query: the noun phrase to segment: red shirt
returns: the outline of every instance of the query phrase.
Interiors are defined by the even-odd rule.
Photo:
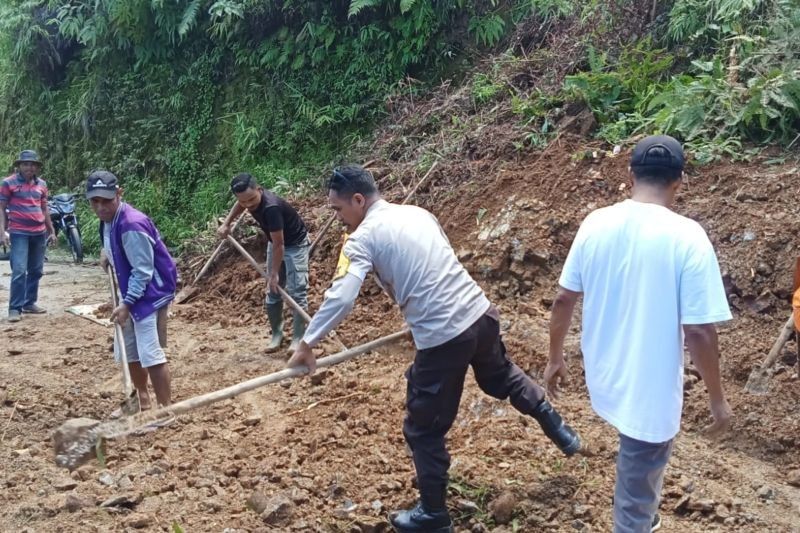
[[[43,179],[37,177],[31,182],[27,182],[20,173],[16,173],[4,179],[0,188],[0,201],[7,202],[9,224],[7,228],[8,232],[29,235],[37,235],[46,232],[45,213],[48,208],[47,203],[48,191],[46,183]]]

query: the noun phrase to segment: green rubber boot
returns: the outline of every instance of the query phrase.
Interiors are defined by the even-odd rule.
[[[278,302],[280,303],[266,305],[266,310],[272,333],[271,340],[267,347],[266,352],[269,353],[279,350],[283,339],[283,302]]]
[[[306,330],[306,324],[304,318],[299,313],[295,312],[293,314],[292,341],[289,348],[288,353],[291,354],[296,350],[302,340]]]

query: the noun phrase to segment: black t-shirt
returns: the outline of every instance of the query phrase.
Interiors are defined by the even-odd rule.
[[[282,230],[284,235],[284,246],[296,246],[302,244],[307,239],[307,230],[303,221],[295,209],[287,202],[270,191],[264,190],[261,197],[261,203],[251,214],[261,227],[271,242],[270,232]]]

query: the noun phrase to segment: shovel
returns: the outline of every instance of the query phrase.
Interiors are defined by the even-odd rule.
[[[745,386],[745,390],[751,394],[762,395],[767,393],[769,389],[769,369],[775,362],[779,356],[783,347],[794,331],[794,318],[791,314],[789,318],[782,328],[767,357],[761,365],[752,371]]]
[[[148,411],[126,419],[106,422],[83,418],[69,420],[60,426],[53,435],[56,464],[72,471],[96,457],[102,459],[104,452],[104,440],[128,435],[149,424],[222,401],[273,383],[302,376],[308,373],[308,367],[300,366],[261,376],[220,390],[192,398],[152,411]],[[408,332],[404,330],[318,360],[317,367],[322,368],[332,366],[370,352],[378,348],[406,337]]]
[[[119,408],[123,415],[128,416],[133,415],[140,412],[140,401],[138,395],[138,391],[133,387],[128,364],[127,353],[122,328],[119,323],[114,322],[115,336],[115,342],[119,350],[122,368],[124,399],[120,404]],[[118,294],[115,274],[112,266],[108,265],[108,275],[112,300],[115,309],[118,305]]]
[[[174,300],[175,305],[184,303],[194,296],[199,289],[195,286],[201,278],[205,275],[222,249],[226,241],[222,239],[201,269],[190,286],[183,288],[176,296]],[[241,215],[236,221],[230,231],[231,235],[236,230],[243,217]]]

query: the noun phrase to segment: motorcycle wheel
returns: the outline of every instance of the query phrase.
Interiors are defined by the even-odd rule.
[[[75,226],[71,226],[73,227],[68,228],[68,232],[67,236],[70,247],[72,253],[73,259],[76,263],[83,263],[83,254],[81,237],[78,228]]]

